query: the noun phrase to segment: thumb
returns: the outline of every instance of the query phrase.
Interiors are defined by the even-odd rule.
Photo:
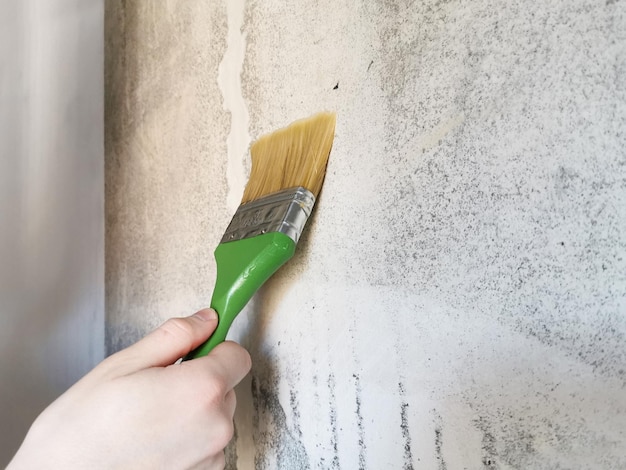
[[[132,364],[133,371],[139,370],[151,367],[164,367],[172,364],[201,344],[213,333],[218,323],[218,317],[215,311],[211,309],[204,309],[188,317],[180,318],[171,318],[141,340],[119,353],[123,357],[123,361]]]

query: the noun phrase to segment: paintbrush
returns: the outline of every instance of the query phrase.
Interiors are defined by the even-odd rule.
[[[206,342],[186,356],[185,360],[206,355],[217,345],[224,341],[232,322],[254,294],[283,264],[291,258],[323,184],[329,154],[333,143],[336,117],[334,113],[319,113],[309,118],[294,122],[287,127],[262,137],[252,144],[250,151],[252,162],[251,174],[243,195],[242,201],[215,252],[218,273],[210,307],[218,313],[219,322],[215,332]]]

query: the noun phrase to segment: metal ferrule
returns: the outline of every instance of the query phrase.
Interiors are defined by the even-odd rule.
[[[315,203],[315,196],[304,187],[296,187],[283,190],[244,204],[240,205],[233,217],[221,241],[223,243],[252,237],[271,232],[279,232],[285,234],[297,243]]]

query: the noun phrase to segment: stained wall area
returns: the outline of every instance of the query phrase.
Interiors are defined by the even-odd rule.
[[[228,450],[229,468],[403,469],[616,469],[626,467],[626,110],[626,3],[619,0],[534,2],[437,0],[350,2],[346,1],[240,2],[106,2],[106,340],[109,353],[125,346],[170,316],[187,314],[208,304],[216,274],[212,254],[238,202],[249,166],[246,149],[251,139],[319,110],[336,110],[339,124],[323,191],[295,258],[263,288],[237,320],[231,335],[251,351],[254,370],[238,389],[237,436]]]
[[[18,2],[0,1],[0,468],[4,468],[19,446],[32,422],[43,409],[104,357],[104,165],[103,32],[104,2],[97,0],[26,0]]]

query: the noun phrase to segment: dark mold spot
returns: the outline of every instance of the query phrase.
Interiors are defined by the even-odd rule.
[[[435,430],[435,447],[436,457],[438,464],[438,470],[447,470],[447,466],[444,460],[442,452],[442,439],[441,428],[437,427]]]
[[[364,439],[365,435],[364,429],[363,418],[361,410],[361,402],[362,388],[360,382],[360,376],[357,374],[353,374],[355,385],[356,399],[355,397],[358,432],[359,458],[359,470],[363,470],[366,469],[366,448]]]
[[[435,448],[435,454],[438,466],[437,465],[438,470],[447,470],[447,466],[443,457],[442,448],[443,439],[442,438],[442,420],[440,415],[434,409],[435,419],[435,443],[434,441]]]
[[[291,389],[290,392],[290,403],[292,414],[294,418],[295,427],[299,437],[302,437],[302,433],[301,429],[299,425],[300,418],[299,407],[297,397],[295,390]]]
[[[275,387],[265,383],[253,375],[251,389],[255,414],[253,418],[254,438],[257,450],[255,457],[255,469],[260,470],[268,470],[270,463],[268,457],[274,453],[279,468],[310,469],[309,459],[304,446],[297,438],[300,434],[300,430],[296,431],[297,436],[289,429],[287,425],[285,412],[275,391]]]
[[[337,446],[338,438],[336,406],[335,387],[335,379],[333,374],[331,372],[328,377],[327,383],[330,397],[329,398],[330,420],[332,434],[331,443],[333,450],[333,458],[331,466],[332,469],[339,469],[338,444]]]
[[[493,435],[489,430],[488,424],[481,418],[475,422],[476,426],[481,432],[483,436],[482,439],[482,448],[483,454],[482,463],[485,469],[497,469],[496,458],[498,455],[496,449],[496,440]]]
[[[406,399],[404,386],[402,382],[399,382],[399,392],[401,400],[400,410],[401,420],[401,430],[404,442],[404,457],[403,470],[413,470],[413,459],[411,447],[411,439],[408,421],[408,409],[409,405]]]

